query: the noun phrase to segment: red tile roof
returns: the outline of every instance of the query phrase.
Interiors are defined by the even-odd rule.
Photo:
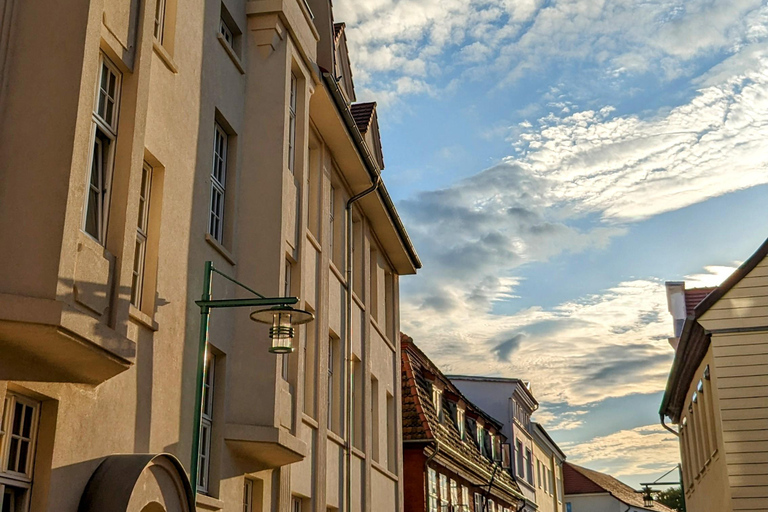
[[[636,491],[622,482],[609,475],[585,468],[568,462],[563,462],[564,491],[566,495],[572,495],[598,493],[608,493],[612,496],[626,505],[653,512],[674,512],[672,509],[656,501],[652,508],[644,507],[642,493]]]
[[[709,287],[705,288],[698,288],[686,289],[684,292],[686,308],[686,315],[692,315],[696,306],[707,296],[717,288],[715,287]]]
[[[487,422],[500,431],[502,424],[489,416],[467,400],[451,382],[413,342],[411,338],[401,333],[403,441],[436,441],[444,453],[453,453],[456,461],[466,467],[467,471],[476,474],[485,485],[485,478],[494,472],[494,463],[482,455],[477,445],[470,439],[462,440],[454,422],[448,419],[439,420],[432,400],[431,383],[429,378],[442,382],[446,389],[443,394],[444,410],[448,399],[445,394],[449,391],[467,404],[467,416],[472,409]],[[518,484],[508,471],[497,471],[493,486],[515,497],[522,499]],[[480,467],[487,475],[477,472]]]

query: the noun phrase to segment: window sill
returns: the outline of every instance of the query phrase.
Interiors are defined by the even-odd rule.
[[[157,331],[159,327],[156,321],[150,316],[143,312],[137,308],[133,304],[129,304],[129,317],[152,331]]]
[[[343,438],[331,430],[327,430],[327,437],[337,444],[343,447],[345,446],[345,441],[342,439]]]
[[[334,275],[336,276],[340,283],[345,289],[346,287],[346,280],[342,272],[338,268],[335,263],[336,262],[330,261],[329,266]]]
[[[196,496],[196,503],[201,509],[214,511],[218,510],[222,510],[224,507],[224,502],[220,500],[204,494],[198,492]]]
[[[305,413],[302,412],[302,421],[309,426],[315,429],[319,429],[319,425],[317,421],[310,416]]]
[[[153,49],[165,66],[174,74],[178,74],[178,68],[174,61],[172,56],[168,52],[157,40],[153,40]]]
[[[236,261],[233,255],[208,233],[205,233],[205,240],[222,256],[232,265],[234,266],[236,265]]]
[[[398,476],[386,468],[382,466],[379,462],[371,460],[372,467],[385,476],[394,482],[398,482],[399,480]]]
[[[377,321],[371,316],[371,324],[385,342],[393,352],[398,353],[394,345],[387,335],[383,331],[380,327]]]
[[[228,44],[226,40],[221,33],[217,33],[217,38],[221,44],[224,48],[227,54],[241,74],[245,74],[244,68],[239,58],[232,47]]]

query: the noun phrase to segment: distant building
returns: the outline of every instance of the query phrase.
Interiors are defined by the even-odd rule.
[[[676,426],[680,444],[686,505],[689,512],[710,511],[726,512],[768,510],[768,239],[746,262],[718,287],[710,290],[686,290],[683,282],[667,283],[668,297],[675,324],[675,357],[660,410],[662,422],[666,416]],[[680,304],[687,305],[684,313]]]
[[[561,465],[566,457],[546,433],[541,425],[532,422],[530,417],[539,406],[528,383],[519,379],[507,378],[453,375],[449,377],[463,393],[490,414],[504,422],[502,432],[509,438],[512,445],[514,474],[527,503],[521,511],[550,511],[559,512],[563,511],[562,493],[560,489],[562,485],[562,474]]]
[[[656,502],[651,508],[644,505],[642,493],[632,488],[609,475],[566,462],[563,466],[565,492],[566,512],[675,512],[667,506]],[[720,512],[720,509],[708,508],[700,511]]]
[[[523,498],[515,479],[509,471],[510,451],[500,423],[470,401],[458,389],[407,336],[401,335],[402,370],[403,466],[405,512],[516,512]]]

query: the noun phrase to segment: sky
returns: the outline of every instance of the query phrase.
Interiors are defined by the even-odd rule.
[[[530,381],[541,408],[534,414],[573,462],[613,475],[634,486],[658,478],[679,461],[676,439],[659,425],[658,410],[674,354],[666,339],[672,335],[672,320],[667,310],[664,281],[685,280],[688,287],[717,285],[768,238],[768,5],[759,0],[335,0],[335,20],[345,22],[358,101],[377,101],[385,163],[384,178],[424,264],[418,275],[401,279],[401,327],[446,373],[517,377]]]

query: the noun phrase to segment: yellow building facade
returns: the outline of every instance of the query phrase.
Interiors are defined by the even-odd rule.
[[[663,424],[665,416],[678,426],[674,431],[680,440],[683,479],[687,511],[692,512],[720,511],[724,512],[768,510],[768,240],[733,275],[699,302],[690,305],[687,316],[680,327],[675,358],[660,411]]]
[[[402,504],[402,452],[400,440],[399,276],[414,273],[421,264],[380,177],[383,166],[375,104],[356,104],[343,24],[334,23],[329,0],[226,0],[219,2],[84,0],[51,3],[0,0],[0,233],[4,241],[0,269],[0,507],[1,512],[118,510],[150,512],[200,510],[305,512],[401,510]],[[298,307],[314,314],[314,322],[298,327],[292,355],[270,355],[268,330],[250,321],[247,309],[220,309],[211,314],[202,411],[196,409],[201,298],[206,260],[214,265],[212,293],[215,298],[243,298],[242,290],[221,275],[231,276],[267,297],[299,296]],[[192,460],[198,460],[198,477],[189,482]],[[193,446],[196,427],[202,442]]]

